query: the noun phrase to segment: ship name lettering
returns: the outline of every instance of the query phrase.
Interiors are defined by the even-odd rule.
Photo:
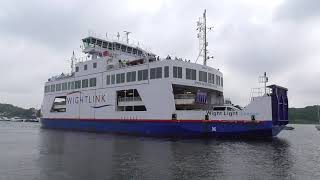
[[[79,104],[90,103],[88,104],[95,103],[99,103],[106,102],[105,98],[105,94],[101,94],[103,95],[99,95],[87,96],[87,95],[80,97],[67,97],[66,103],[69,104]]]

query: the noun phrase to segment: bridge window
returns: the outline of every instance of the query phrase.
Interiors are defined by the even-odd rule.
[[[134,55],[137,54],[137,49],[133,49],[133,53]]]
[[[138,73],[138,81],[144,80],[148,80],[148,69],[143,69],[145,70],[139,70]]]
[[[63,83],[62,84],[62,91],[63,91],[67,90],[68,86],[67,82]]]
[[[116,50],[120,50],[120,44],[117,43],[116,46]]]
[[[122,52],[126,52],[126,49],[127,47],[123,45],[121,47]]]
[[[81,80],[76,81],[74,82],[75,86],[75,89],[80,89],[81,87]]]
[[[97,67],[97,63],[95,61],[93,64],[93,68],[96,68]]]
[[[221,86],[220,85],[220,76],[216,75],[216,81],[217,85]]]
[[[186,68],[186,79],[192,80],[196,80],[196,71],[197,70],[193,69]]]
[[[70,82],[68,82],[68,90],[71,90],[75,88],[74,85],[75,87],[74,81]]]
[[[115,75],[113,75],[115,74],[111,75],[111,84],[115,84]]]
[[[56,84],[56,91],[61,91],[61,84]]]
[[[96,44],[96,39],[92,38],[90,40],[91,45],[92,44]]]
[[[208,73],[208,83],[214,84],[215,82],[215,75],[210,73]]]
[[[55,84],[54,84],[52,85],[51,86],[51,92],[55,92]]]
[[[127,72],[127,82],[132,82],[136,81],[136,71],[131,71],[133,72]]]
[[[182,78],[182,67],[173,66],[173,77],[176,78]]]
[[[80,67],[76,66],[76,72],[79,72],[79,68]]]
[[[109,50],[113,50],[113,44],[111,43],[109,43],[108,48]]]
[[[132,51],[132,47],[128,47],[127,49],[127,53],[131,53]]]
[[[97,45],[101,47],[102,45],[102,41],[101,40],[97,40]]]
[[[82,88],[87,88],[88,86],[88,79],[83,79],[82,82]]]
[[[151,68],[150,71],[150,79],[157,79],[162,78],[162,67],[158,67],[156,68]]]
[[[122,74],[116,74],[116,82],[117,84],[122,83],[126,82],[125,81],[125,73],[120,73]]]
[[[90,88],[91,87],[95,87],[96,85],[96,78],[90,78],[89,83]]]
[[[104,48],[108,48],[108,42],[103,42],[102,47]]]
[[[142,51],[138,50],[138,55],[141,56],[142,55]]]
[[[223,88],[223,77],[221,77],[221,85]]]
[[[106,80],[106,84],[109,85],[110,85],[110,81],[111,83],[110,79],[111,81],[110,76],[110,75],[107,75]]]
[[[199,81],[206,82],[207,82],[207,72],[199,71]]]
[[[169,66],[165,66],[164,69],[164,76],[165,78],[169,77]]]
[[[50,92],[50,86],[45,86],[45,93]]]
[[[84,70],[87,70],[87,65],[88,64],[84,65]]]

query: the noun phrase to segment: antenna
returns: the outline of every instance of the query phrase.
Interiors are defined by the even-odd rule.
[[[207,39],[207,28],[209,31],[213,29],[213,27],[207,27],[206,22],[206,10],[205,8],[202,19],[200,17],[198,22],[197,20],[197,29],[195,30],[198,30],[197,38],[199,39],[199,54],[196,60],[197,63],[197,61],[200,56],[203,56],[203,65],[205,65],[206,67],[207,60],[213,58],[213,56],[209,57],[207,56],[208,52],[207,48],[208,44]]]
[[[266,91],[267,86],[266,88],[266,83],[268,82],[268,78],[266,72],[264,72],[264,76],[260,76],[259,79],[259,83],[264,83],[264,94],[268,93]]]
[[[118,41],[119,41],[120,35],[118,31],[117,36]]]
[[[129,43],[129,34],[132,32],[126,31],[123,32],[126,34],[126,41],[128,45]]]
[[[75,57],[74,50],[71,58],[71,73],[75,72],[74,71],[74,63]]]

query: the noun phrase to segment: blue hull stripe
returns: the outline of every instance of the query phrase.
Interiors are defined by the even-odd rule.
[[[212,137],[223,137],[234,136],[256,138],[262,138],[276,136],[281,131],[283,127],[272,125],[272,121],[262,121],[258,123],[250,122],[252,123],[227,123],[227,121],[210,121],[194,120],[190,121],[184,120],[185,121],[162,120],[158,121],[154,120],[138,121],[134,120],[105,120],[75,119],[56,119],[42,118],[41,123],[43,128],[60,129],[80,130],[82,131],[101,132],[116,133],[163,137],[201,137],[205,136]]]

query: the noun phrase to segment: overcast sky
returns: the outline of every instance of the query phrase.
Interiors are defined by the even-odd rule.
[[[23,1],[13,0],[1,0],[0,5],[0,47],[1,51],[0,62],[0,103],[9,103],[24,107],[41,107],[44,83],[51,76],[70,71],[70,58],[74,50],[78,58],[82,56],[80,49],[81,38],[85,37],[90,31],[102,36],[108,33],[108,37],[115,37],[117,32],[132,31],[131,38],[156,54],[164,57],[168,55],[180,57],[195,61],[198,53],[198,40],[196,36],[196,22],[202,14],[204,9],[207,9],[208,25],[214,26],[214,32],[210,32],[208,36],[210,55],[216,57],[207,64],[220,69],[224,74],[224,87],[225,97],[229,97],[236,104],[244,105],[248,103],[251,88],[259,87],[258,78],[264,71],[268,73],[270,84],[277,84],[289,88],[289,102],[291,107],[301,107],[320,103],[320,1],[314,0],[211,0],[201,1],[185,0],[181,1],[159,0],[96,1],[68,0],[56,0],[52,1],[36,0]]]

